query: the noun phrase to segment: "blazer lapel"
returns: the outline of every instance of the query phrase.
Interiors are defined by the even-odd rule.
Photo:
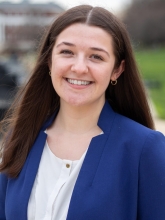
[[[80,210],[84,211],[82,206],[85,202],[85,195],[91,188],[92,190],[92,186],[99,164],[102,155],[112,127],[115,116],[116,115],[107,102],[106,102],[99,117],[98,126],[103,130],[104,134],[97,136],[92,139],[90,144],[85,158],[81,169],[74,188],[68,212],[67,220],[74,220],[78,219],[81,214]]]
[[[46,135],[42,130],[38,136],[28,157],[19,176],[16,178],[9,179],[8,186],[6,204],[7,209],[6,211],[8,219],[26,220],[27,218],[27,211],[28,203],[31,191],[37,172],[44,145],[46,139]]]
[[[7,217],[8,219],[27,220],[27,211],[28,203],[31,192],[38,169],[43,150],[47,136],[47,135],[44,131],[52,122],[56,114],[56,112],[44,125],[41,130],[27,158],[22,170],[17,178],[13,178],[9,179],[7,193],[6,205],[7,209],[6,208]]]

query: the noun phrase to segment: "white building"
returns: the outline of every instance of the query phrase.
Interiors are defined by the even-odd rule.
[[[0,50],[15,47],[25,50],[28,49],[33,48],[34,44],[34,42],[38,40],[39,36],[45,27],[49,25],[55,18],[60,12],[64,11],[64,9],[63,9],[56,4],[52,3],[42,4],[32,4],[27,1],[24,1],[20,3],[2,2],[0,4]]]

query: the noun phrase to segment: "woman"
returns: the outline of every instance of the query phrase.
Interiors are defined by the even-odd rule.
[[[0,183],[0,219],[35,220],[47,219],[68,220],[91,220],[100,219],[131,220],[135,219],[146,220],[165,220],[165,137],[160,133],[152,130],[154,126],[133,54],[129,38],[123,24],[113,15],[103,8],[84,5],[72,8],[60,15],[52,25],[43,41],[35,68],[29,81],[18,95],[14,104],[3,123],[4,129],[7,133],[3,141]]]

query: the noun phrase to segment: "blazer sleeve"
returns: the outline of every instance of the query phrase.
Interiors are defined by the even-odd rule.
[[[6,220],[5,213],[5,199],[6,195],[7,183],[8,182],[7,177],[3,174],[1,172],[0,177],[0,220]]]
[[[139,184],[138,207],[138,220],[155,220],[157,219],[161,220],[165,220],[165,139],[164,135],[158,132],[153,131],[148,137],[143,148],[141,155],[139,166]]]

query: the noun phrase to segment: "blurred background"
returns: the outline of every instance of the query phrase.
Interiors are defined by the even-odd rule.
[[[60,13],[65,10],[76,5],[83,4],[89,4],[89,1],[85,0],[58,0],[49,2],[48,0],[28,0],[16,1],[18,0],[4,1],[0,0],[0,118],[2,119],[5,112],[9,107],[18,89],[28,78],[34,66],[35,61],[40,40],[44,32],[56,17]],[[90,0],[90,4],[94,6],[101,6],[109,10],[118,16],[125,24],[130,35],[136,58],[144,81],[154,117],[156,128],[165,134],[165,0],[117,0],[113,1],[107,0]]]

